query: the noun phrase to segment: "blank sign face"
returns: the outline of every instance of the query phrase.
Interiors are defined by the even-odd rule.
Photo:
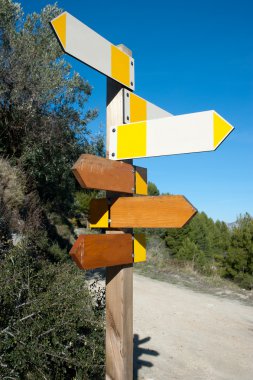
[[[90,204],[89,221],[93,228],[176,228],[180,228],[184,225],[196,214],[196,210],[187,200],[184,196],[178,195],[156,196],[131,197],[120,197],[110,203],[108,203],[107,199],[93,199]]]
[[[110,136],[110,148],[109,150],[110,158],[115,160],[157,156],[209,151],[215,150],[234,128],[230,124],[214,111],[206,111],[202,112],[168,117],[120,125],[112,128]]]
[[[165,110],[155,105],[140,97],[126,89],[123,89],[123,97],[124,119],[125,124],[136,122],[156,119],[166,117],[172,116],[172,114]]]
[[[65,52],[81,61],[107,76],[117,81],[133,91],[135,86],[134,79],[134,59],[125,53],[80,21],[67,12],[64,12],[52,21],[51,23],[62,46]]]

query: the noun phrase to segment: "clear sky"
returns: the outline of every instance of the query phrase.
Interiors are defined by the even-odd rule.
[[[253,216],[253,42],[253,2],[249,0],[211,0],[179,0],[175,1],[157,0],[99,1],[59,0],[58,5],[86,24],[115,45],[122,43],[131,49],[135,60],[136,94],[176,115],[214,109],[236,128],[215,152],[158,157],[135,160],[136,164],[148,168],[148,178],[157,185],[161,192],[185,195],[198,210],[206,212],[210,217],[232,223],[239,214],[248,212]],[[74,68],[95,87],[88,106],[98,108],[101,114],[89,127],[96,131],[100,123],[105,133],[105,106],[106,82],[103,76],[72,58],[66,56]],[[37,11],[50,2],[45,0],[23,0],[21,3],[26,13]]]

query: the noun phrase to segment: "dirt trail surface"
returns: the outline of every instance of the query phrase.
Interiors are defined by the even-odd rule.
[[[135,365],[134,378],[146,380],[253,380],[253,307],[247,306],[235,301],[219,298],[215,296],[196,292],[189,289],[134,274],[134,347]]]

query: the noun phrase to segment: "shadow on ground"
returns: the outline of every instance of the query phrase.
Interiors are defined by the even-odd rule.
[[[159,355],[160,354],[156,351],[148,348],[142,347],[141,346],[151,340],[151,337],[147,337],[142,339],[140,339],[138,334],[134,334],[134,338],[133,343],[134,346],[133,350],[134,350],[133,356],[134,360],[134,364],[133,366],[134,368],[133,379],[136,380],[138,379],[138,372],[142,367],[146,367],[150,368],[153,367],[153,363],[150,361],[141,359],[142,355],[149,355],[155,357]]]

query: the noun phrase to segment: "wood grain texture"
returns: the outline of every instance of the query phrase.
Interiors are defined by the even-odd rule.
[[[112,228],[125,228],[129,227],[136,228],[179,228],[186,224],[197,212],[195,208],[188,202],[184,196],[178,195],[172,196],[159,196],[127,197],[120,197],[110,206],[110,217],[111,221],[110,226]]]
[[[132,264],[127,266],[118,266],[107,268],[106,275],[106,380],[133,380],[133,295],[133,268]]]
[[[129,164],[118,161],[114,161],[100,157],[95,156],[87,154],[82,154],[74,165],[72,169],[73,172],[80,185],[84,188],[96,189],[103,190],[126,193],[134,194],[134,177],[133,166]]]
[[[169,195],[167,196],[118,197],[120,198],[111,200],[111,204],[106,203],[106,199],[94,199],[91,203],[89,221],[95,224],[102,218],[105,212],[108,212],[110,220],[110,228],[181,228],[195,215],[197,211],[183,195]]]
[[[80,269],[93,269],[124,264],[132,263],[133,259],[132,255],[133,251],[133,243],[131,234],[110,234],[98,235],[80,235],[71,249],[70,254]]]
[[[112,267],[106,268],[106,380],[133,380],[133,264],[128,265]],[[123,105],[122,86],[107,77],[107,107],[106,114],[107,124],[106,145],[107,157],[109,157],[110,128],[115,125],[122,124],[124,120],[123,113]],[[123,46],[120,47],[127,54],[131,55],[131,51]],[[107,196],[112,200],[116,195],[107,191]],[[132,165],[132,159],[127,162]],[[113,231],[109,231],[106,233],[113,233]],[[124,233],[124,231],[118,231],[118,232]],[[130,229],[129,233],[133,232]]]

